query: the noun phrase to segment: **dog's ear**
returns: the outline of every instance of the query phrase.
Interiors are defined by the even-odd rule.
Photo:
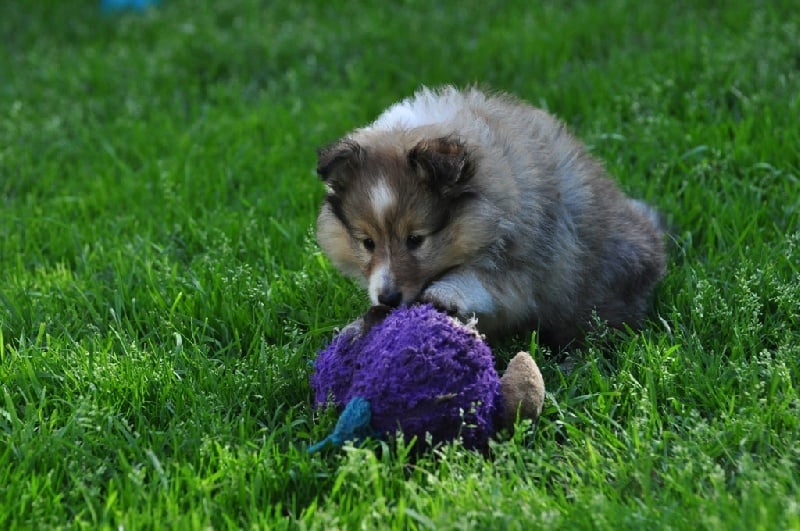
[[[417,174],[445,196],[456,196],[468,191],[468,183],[474,172],[474,162],[463,141],[455,137],[450,136],[432,139],[427,139],[420,142],[408,152],[408,161]]]
[[[348,179],[349,175],[360,166],[364,158],[364,149],[357,143],[347,139],[343,139],[318,150],[317,175],[334,191],[341,191]]]

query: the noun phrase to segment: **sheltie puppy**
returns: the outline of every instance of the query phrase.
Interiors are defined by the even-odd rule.
[[[665,273],[664,233],[658,215],[644,202],[626,197],[601,166],[556,118],[507,95],[488,94],[475,88],[460,90],[449,86],[436,90],[426,88],[385,110],[376,121],[319,150],[317,172],[328,189],[317,220],[317,239],[324,252],[344,274],[357,278],[367,288],[371,304],[393,307],[425,301],[462,318],[477,318],[477,328],[491,339],[523,331],[537,330],[545,343],[558,347],[581,339],[595,321],[592,313],[613,327],[639,325],[645,316],[653,288]]]

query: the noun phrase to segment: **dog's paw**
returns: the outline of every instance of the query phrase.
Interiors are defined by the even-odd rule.
[[[432,305],[438,310],[452,316],[460,316],[464,308],[463,301],[451,290],[446,289],[434,283],[425,290],[421,295],[419,300],[423,303],[427,303]]]
[[[467,271],[459,274],[448,275],[430,284],[423,292],[420,297],[420,301],[430,303],[436,308],[449,314],[464,319],[468,319],[474,316],[489,316],[495,312],[495,303],[491,295],[475,273]]]

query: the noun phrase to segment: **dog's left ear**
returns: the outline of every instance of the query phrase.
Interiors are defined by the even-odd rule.
[[[445,196],[456,196],[468,190],[468,183],[474,172],[474,163],[463,141],[455,137],[444,137],[433,139],[427,139],[420,142],[408,152],[408,161],[417,174]]]
[[[350,176],[363,162],[365,154],[363,149],[357,142],[347,139],[343,139],[318,150],[318,156],[317,173],[321,180],[327,184],[331,189],[339,192],[344,188]]]

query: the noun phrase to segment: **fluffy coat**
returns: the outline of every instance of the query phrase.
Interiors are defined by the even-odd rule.
[[[593,312],[612,326],[638,326],[645,316],[653,288],[666,272],[663,230],[655,212],[647,204],[627,197],[559,120],[508,95],[491,95],[474,88],[463,90],[447,87],[437,90],[423,88],[412,97],[388,108],[375,122],[320,150],[317,169],[328,190],[317,221],[317,238],[324,251],[341,271],[362,281],[373,304],[404,305],[425,301],[465,318],[477,317],[479,330],[492,338],[537,328],[543,340],[557,347],[581,338],[591,325]]]

